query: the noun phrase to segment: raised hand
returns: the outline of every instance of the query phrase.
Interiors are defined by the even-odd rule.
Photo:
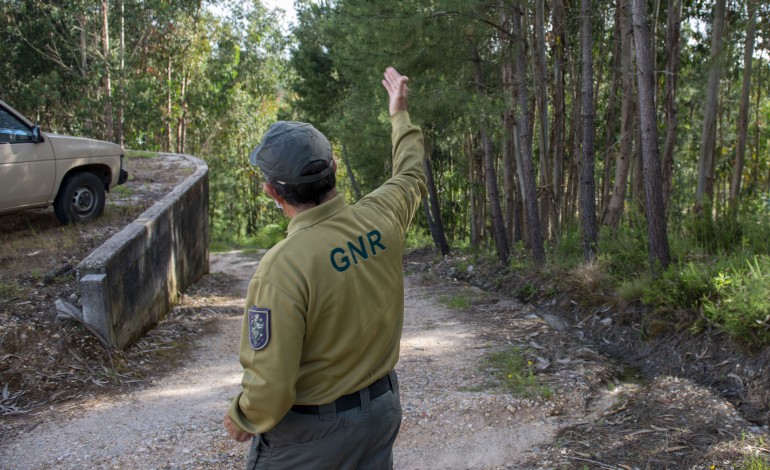
[[[384,73],[384,78],[381,82],[389,95],[389,112],[391,116],[400,111],[406,111],[408,106],[408,77],[402,75],[392,67],[387,67]]]

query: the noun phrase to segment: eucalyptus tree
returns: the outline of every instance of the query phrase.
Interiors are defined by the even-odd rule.
[[[618,0],[617,7],[620,11],[618,17],[620,21],[621,51],[621,90],[622,96],[621,105],[620,147],[615,166],[615,174],[613,188],[605,215],[605,222],[614,233],[619,227],[625,204],[629,170],[632,157],[633,142],[634,109],[635,97],[633,63],[633,43],[634,33],[631,23],[631,14],[629,0]]]
[[[670,0],[668,6],[666,36],[665,90],[665,111],[666,131],[664,149],[662,159],[663,194],[664,202],[668,210],[671,199],[671,189],[673,173],[674,155],[678,127],[677,112],[677,86],[680,64],[682,7],[683,0]]]
[[[731,216],[736,217],[738,209],[744,165],[748,127],[749,97],[751,85],[751,78],[758,7],[754,2],[749,2],[748,14],[744,50],[743,78],[739,106],[736,153],[732,171],[732,179],[729,197],[729,208]]]
[[[531,118],[528,114],[529,88],[527,84],[525,60],[525,47],[526,41],[522,25],[522,17],[525,11],[521,0],[513,0],[512,32],[515,46],[514,53],[514,87],[518,99],[516,104],[515,111],[517,126],[521,148],[519,165],[521,181],[522,199],[524,203],[533,261],[538,265],[543,265],[545,261],[545,253],[541,227],[538,210],[532,147],[532,136],[529,123]]]
[[[581,0],[581,31],[580,35],[582,66],[582,117],[581,121],[582,135],[582,143],[580,159],[580,187],[579,191],[584,258],[585,262],[592,262],[596,259],[598,240],[596,221],[596,202],[594,170],[595,166],[594,143],[595,139],[594,106],[594,98],[593,85],[594,81],[593,68],[593,37],[591,0]]]
[[[697,184],[694,209],[695,213],[702,217],[711,218],[711,214],[702,213],[706,202],[710,211],[713,201],[714,158],[715,160],[717,109],[720,78],[722,70],[723,54],[726,17],[726,0],[715,0],[711,38],[711,56],[709,68],[708,82],[705,99],[704,113],[697,173]]]
[[[654,79],[652,45],[647,24],[646,0],[631,0],[633,29],[636,42],[637,73],[639,94],[639,109],[641,132],[641,150],[644,175],[645,207],[649,245],[650,268],[656,275],[667,268],[670,262],[670,257],[664,203],[663,205],[661,173],[658,146],[657,121],[655,112],[654,93],[655,88]]]

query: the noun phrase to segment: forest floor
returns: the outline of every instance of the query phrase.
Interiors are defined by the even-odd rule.
[[[718,336],[684,340],[676,335],[641,336],[638,310],[632,306],[581,307],[576,292],[536,296],[537,292],[555,292],[549,286],[521,289],[542,280],[501,275],[493,262],[480,262],[460,255],[441,260],[428,250],[410,253],[406,260],[405,324],[399,372],[404,419],[394,455],[397,469],[601,469],[713,469],[746,468],[758,461],[770,462],[770,439],[762,386],[767,378],[761,355],[743,356]],[[84,255],[72,249],[58,256],[33,254],[49,242],[38,241],[39,247],[23,245],[21,239],[44,236],[90,240],[94,247],[122,225],[120,220],[77,228],[77,236],[56,226],[34,225],[44,215],[16,215],[22,222],[3,224],[0,255],[3,271],[0,294],[0,468],[242,468],[247,447],[228,439],[221,425],[222,416],[240,381],[237,347],[245,287],[261,255],[240,253],[211,254],[211,272],[188,290],[166,320],[126,351],[107,351],[78,324],[55,319],[52,303],[58,296],[74,301],[74,276],[60,270],[65,262],[75,266]],[[525,381],[513,387],[493,358],[520,358]],[[159,178],[159,171],[147,169],[147,178]],[[32,237],[22,227],[33,227]]]

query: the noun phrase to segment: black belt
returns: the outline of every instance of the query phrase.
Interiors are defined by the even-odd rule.
[[[338,398],[334,403],[336,412],[345,411],[360,406],[361,402],[359,392],[355,392]],[[390,374],[388,374],[368,386],[370,399],[374,399],[382,395],[393,388],[390,378]],[[316,405],[293,405],[291,410],[298,413],[307,414],[320,414],[320,406]]]

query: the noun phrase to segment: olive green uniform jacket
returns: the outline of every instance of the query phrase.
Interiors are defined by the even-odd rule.
[[[406,231],[426,190],[423,168],[423,138],[419,128],[411,124],[408,113],[403,111],[392,116],[393,176],[380,187],[353,205],[348,205],[342,195],[296,215],[289,224],[287,238],[275,246],[263,257],[249,286],[240,347],[240,361],[244,369],[241,392],[233,401],[228,414],[240,429],[259,435],[273,428],[295,404],[322,405],[366,387],[392,370],[398,361],[404,308],[402,261]],[[256,342],[248,312],[250,308],[263,312]],[[263,314],[269,308],[269,319]]]

